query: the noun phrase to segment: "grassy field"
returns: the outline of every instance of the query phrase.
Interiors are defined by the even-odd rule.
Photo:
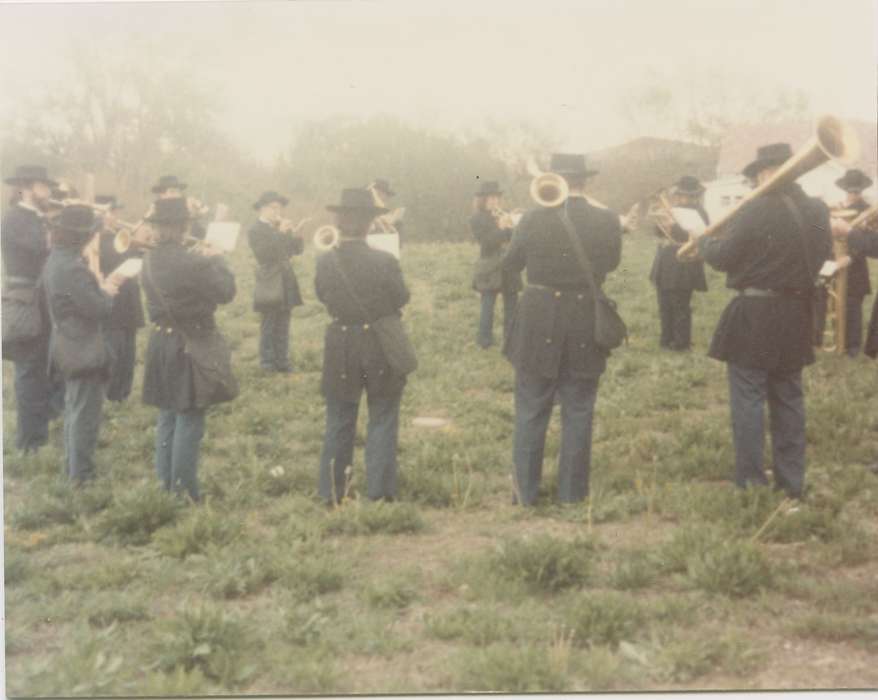
[[[210,413],[200,472],[207,503],[186,508],[159,492],[151,461],[155,412],[139,403],[139,381],[129,405],[107,407],[98,458],[100,478],[89,490],[72,492],[61,477],[60,424],[53,426],[53,447],[25,460],[11,450],[15,421],[10,366],[4,367],[4,445],[7,692],[13,695],[403,692],[878,687],[878,479],[863,466],[878,458],[875,363],[824,356],[807,373],[809,498],[796,512],[769,519],[782,500],[768,489],[739,493],[728,485],[732,464],[724,366],[703,356],[713,327],[729,295],[719,275],[710,275],[711,292],[695,296],[695,352],[683,356],[658,350],[655,295],[646,279],[654,244],[643,235],[626,239],[622,265],[607,285],[630,325],[631,343],[612,356],[598,398],[591,495],[587,504],[562,507],[553,504],[559,432],[557,414],[550,427],[543,504],[529,511],[511,506],[512,371],[497,349],[481,351],[474,344],[478,300],[468,286],[475,245],[407,245],[403,265],[413,296],[406,316],[422,361],[404,396],[401,438],[401,497],[398,503],[373,505],[355,497],[363,484],[362,425],[354,468],[354,499],[330,512],[316,498],[316,471],[324,421],[319,385],[324,310],[313,297],[313,254],[295,261],[309,303],[293,313],[295,376],[266,376],[257,368],[258,319],[251,310],[252,268],[248,251],[237,253],[238,297],[219,317],[233,344],[243,395]],[[439,430],[416,428],[411,421],[421,415],[446,417],[450,424]]]

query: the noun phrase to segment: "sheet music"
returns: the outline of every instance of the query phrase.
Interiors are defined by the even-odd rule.
[[[696,210],[682,207],[674,207],[671,211],[678,224],[687,232],[699,235],[705,231],[707,227],[700,215]]]
[[[400,259],[399,234],[383,233],[368,234],[366,240],[368,245],[374,249],[383,250],[392,254],[398,260]]]
[[[138,258],[128,258],[111,273],[111,276],[118,275],[128,279],[136,277],[141,272],[143,261]]]
[[[226,252],[230,252],[235,249],[240,230],[240,223],[236,222],[226,222],[214,221],[209,224],[207,230],[205,240]]]

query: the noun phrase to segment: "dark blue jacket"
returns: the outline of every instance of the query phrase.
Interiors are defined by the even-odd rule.
[[[699,242],[699,252],[708,264],[727,274],[727,286],[738,291],[752,288],[777,292],[777,297],[737,295],[725,309],[720,319],[708,353],[713,358],[748,368],[794,373],[814,361],[813,344],[813,301],[816,276],[822,265],[832,254],[828,207],[819,200],[808,197],[798,185],[793,184],[752,200],[731,222],[725,235],[703,238]],[[805,228],[801,232],[794,216],[784,202],[783,196],[788,196],[799,212]]]
[[[562,361],[570,375],[595,378],[604,371],[608,353],[594,343],[594,299],[585,274],[577,258],[557,208],[530,209],[520,221],[504,259],[504,268],[516,274],[526,268],[528,284],[518,305],[512,328],[503,351],[516,368],[547,378],[556,378],[563,368]],[[607,274],[619,265],[621,253],[621,229],[618,214],[593,206],[582,197],[570,197],[567,204],[568,215],[591,263],[598,286],[602,285]]]
[[[689,234],[676,224],[671,231],[672,238],[678,243],[671,243],[657,226],[654,233],[660,240],[650,273],[650,279],[658,290],[686,290],[707,291],[707,286],[703,262],[699,260],[691,261],[680,261],[677,257],[677,252],[683,244],[689,240]],[[709,218],[706,211],[701,207],[687,207],[695,209],[700,215],[705,224],[709,224]]]
[[[263,267],[280,267],[284,289],[284,300],[279,307],[260,308],[254,305],[256,311],[270,311],[278,308],[285,310],[302,305],[303,301],[297,279],[289,260],[294,255],[301,255],[304,249],[304,242],[302,238],[291,233],[282,233],[269,224],[258,220],[250,229],[248,233],[248,241],[258,264]]]
[[[47,230],[44,218],[35,212],[18,205],[13,205],[4,216],[0,225],[2,232],[0,238],[5,276],[23,277],[35,282],[41,273],[49,254]]]

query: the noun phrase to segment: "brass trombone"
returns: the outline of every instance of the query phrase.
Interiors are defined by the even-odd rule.
[[[788,160],[767,180],[753,190],[734,207],[706,229],[701,236],[712,236],[723,230],[732,219],[751,201],[783,185],[790,183],[831,159],[845,163],[856,159],[859,153],[859,141],[850,127],[837,117],[826,115],[817,120],[814,137]],[[698,257],[695,239],[692,239],[677,251],[677,257],[681,260],[692,260]]]

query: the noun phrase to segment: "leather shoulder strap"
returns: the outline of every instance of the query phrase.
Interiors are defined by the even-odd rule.
[[[588,283],[596,298],[600,290],[595,279],[593,268],[590,261],[587,256],[573,224],[567,212],[565,203],[564,208],[558,210],[558,214],[567,234],[581,268],[585,274]]]

